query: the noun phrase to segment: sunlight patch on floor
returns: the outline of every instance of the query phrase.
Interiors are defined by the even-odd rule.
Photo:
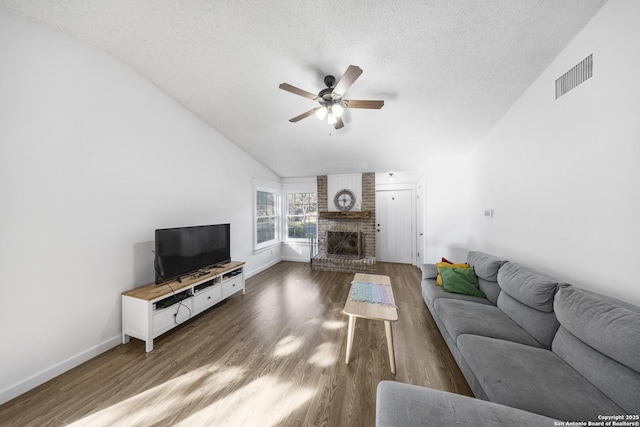
[[[305,388],[293,387],[291,383],[283,382],[271,376],[265,376],[255,380],[238,390],[223,398],[174,425],[183,427],[202,426],[258,426],[265,427],[274,426],[314,396],[315,390],[311,388]]]
[[[316,306],[317,306],[319,294],[317,290],[307,288],[291,282],[287,282],[283,288],[283,292],[281,296],[280,304],[286,307],[286,311],[297,315],[308,313]]]
[[[304,323],[305,326],[315,326],[320,325],[321,321],[319,318],[311,318],[307,320]]]
[[[322,327],[326,329],[336,330],[346,326],[347,324],[345,321],[329,320],[322,322]]]
[[[309,359],[309,363],[313,364],[319,367],[328,367],[333,365],[337,361],[337,357],[336,344],[329,342],[325,342],[317,347],[313,355]]]
[[[304,342],[304,338],[290,335],[277,342],[273,355],[276,357],[282,357],[291,355],[297,351],[303,346]]]
[[[209,365],[193,370],[100,411],[75,422],[69,425],[74,427],[87,426],[144,426],[162,423],[167,414],[174,414],[202,399],[204,394],[210,396],[220,391],[229,384],[239,380],[243,377],[245,369],[234,366],[223,369],[217,365]]]

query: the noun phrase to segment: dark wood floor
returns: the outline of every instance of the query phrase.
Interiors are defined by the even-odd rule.
[[[390,373],[383,322],[357,320],[351,363],[344,363],[347,317],[342,311],[353,274],[312,271],[307,263],[282,262],[246,281],[246,295],[235,295],[219,305],[155,340],[153,353],[145,353],[143,342],[133,338],[129,344],[119,346],[1,406],[0,421],[1,426],[119,425],[130,426],[375,426],[376,386],[380,380],[392,380],[470,395],[470,390],[439,333],[420,296],[420,272],[410,265],[379,263],[377,274],[390,275],[400,319],[393,324],[397,369],[396,375]]]

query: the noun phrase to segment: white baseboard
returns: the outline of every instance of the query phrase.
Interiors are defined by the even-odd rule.
[[[281,261],[289,261],[294,262],[309,263],[310,261],[311,260],[307,257],[308,258],[298,257],[282,257]]]
[[[249,278],[273,266],[282,261],[282,258],[278,258],[262,266],[257,269],[250,272],[245,272],[245,279]]]
[[[34,388],[79,365],[120,344],[122,339],[121,335],[118,335],[110,339],[68,359],[27,379],[0,391],[0,405]]]
[[[245,279],[253,276],[277,264],[282,261],[288,261],[305,263],[309,263],[311,261],[307,258],[287,257],[281,257],[277,259],[250,272],[245,272]]]
[[[76,355],[62,362],[5,389],[0,392],[0,405],[32,389],[81,364],[116,346],[120,344],[122,338],[120,334],[106,341]],[[245,273],[245,279],[253,276],[275,265],[284,259],[278,258],[265,265],[264,265],[253,271]],[[286,259],[292,261],[302,261],[299,259]]]

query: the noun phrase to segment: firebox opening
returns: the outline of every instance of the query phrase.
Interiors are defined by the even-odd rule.
[[[336,255],[352,257],[360,259],[364,257],[364,250],[363,245],[364,241],[362,232],[326,231],[326,255]]]

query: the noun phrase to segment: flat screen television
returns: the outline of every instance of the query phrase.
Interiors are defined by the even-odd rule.
[[[155,229],[155,257],[154,264],[156,275],[156,284],[158,284],[177,279],[190,274],[231,261],[230,252],[230,224],[209,225],[163,229]]]

